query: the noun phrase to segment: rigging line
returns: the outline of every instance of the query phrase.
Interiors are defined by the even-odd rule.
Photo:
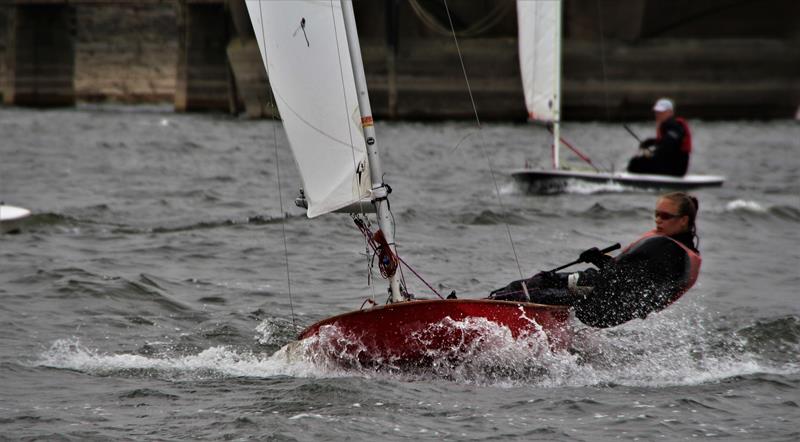
[[[406,280],[402,269],[402,265],[398,265],[401,280],[406,292],[408,292],[408,285],[406,284]],[[397,232],[395,216],[391,210],[388,211],[390,215],[395,237],[397,236]],[[399,262],[403,262],[403,261],[398,250],[398,246],[395,242],[395,254]]]
[[[406,281],[404,277],[402,269],[403,265],[411,271],[414,276],[415,276],[423,283],[434,293],[441,299],[445,299],[441,294],[405,261],[400,257],[396,255],[398,262],[397,267],[399,270],[401,275],[403,286],[407,289]],[[382,246],[375,241],[374,236],[369,227],[361,221],[357,221],[356,225],[359,229],[367,241],[368,245],[373,249],[372,260],[378,255],[379,251]]]
[[[346,123],[349,138],[354,170],[358,167],[349,110],[349,104],[347,98],[347,93],[344,76],[343,64],[341,54],[341,50],[337,26],[336,14],[336,10],[334,6],[334,0],[329,1],[334,32],[334,40],[336,45],[343,99],[345,109]],[[373,302],[375,298],[375,287],[371,282],[373,277],[372,268],[370,264],[369,247],[368,242],[365,237],[365,254],[368,273],[368,279]],[[362,217],[368,219],[361,202],[360,187],[356,189],[356,200]],[[357,103],[358,120],[360,123],[361,119],[360,106]],[[370,190],[372,187],[371,170],[369,175],[366,179],[370,179]],[[347,47],[349,54],[349,45]],[[369,161],[366,159],[368,166]],[[351,70],[353,66],[349,66]]]
[[[274,146],[276,170],[278,189],[279,203],[282,216],[282,220],[281,224],[283,241],[284,251],[290,307],[293,328],[297,333],[297,328],[293,306],[293,301],[291,279],[290,264],[288,252],[288,243],[286,231],[286,220],[288,215],[285,211],[282,195],[281,175],[280,166],[277,136],[277,122],[275,118],[275,104],[273,100],[270,100],[270,104],[273,123],[273,142]],[[266,40],[263,21],[264,16],[261,7],[261,2],[259,2],[259,18],[261,35],[264,48],[264,52],[262,55],[262,60],[267,60],[266,55]]]
[[[441,299],[445,299],[440,293],[417,272],[408,264],[402,258],[398,257],[399,262],[406,266],[417,278],[421,281],[434,293]],[[402,266],[398,266],[401,268],[402,270]]]
[[[449,153],[451,154],[456,151],[465,140],[475,134],[474,133],[474,132],[470,133],[469,133],[461,138],[457,144],[452,148],[451,149]]]
[[[443,0],[448,19],[451,29],[468,92],[478,128],[478,132],[480,140],[478,144],[482,154],[487,162],[498,200],[502,213],[505,214],[506,210],[502,200],[499,187],[495,173],[492,166],[491,161],[486,151],[484,138],[482,134],[482,128],[481,123],[475,102],[457,37],[454,30],[449,8],[447,4],[447,0]],[[523,278],[521,267],[509,225],[504,219],[504,223],[520,277]]]

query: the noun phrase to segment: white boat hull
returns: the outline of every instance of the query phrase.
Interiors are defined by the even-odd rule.
[[[511,177],[529,193],[556,193],[564,190],[571,182],[599,184],[614,184],[629,187],[644,189],[692,189],[704,187],[719,187],[724,183],[725,177],[714,175],[703,175],[689,174],[680,177],[650,174],[640,174],[625,172],[603,172],[532,169],[519,169],[511,171]]]

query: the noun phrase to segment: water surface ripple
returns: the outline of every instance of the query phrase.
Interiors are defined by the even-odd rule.
[[[4,336],[0,354],[0,434],[11,439],[113,440],[229,439],[322,440],[633,440],[715,438],[725,440],[800,440],[800,307],[796,295],[800,277],[800,159],[800,126],[795,122],[692,122],[697,142],[691,171],[727,175],[724,187],[698,191],[703,269],[697,286],[674,306],[659,314],[606,331],[577,326],[575,347],[562,353],[508,338],[507,331],[479,324],[495,343],[491,351],[476,349],[457,364],[443,356],[432,368],[400,371],[334,367],[308,343],[293,343],[296,330],[319,319],[357,308],[368,297],[385,298],[385,286],[368,287],[363,242],[345,214],[309,220],[290,204],[300,183],[280,123],[216,116],[175,114],[162,107],[85,106],[68,110],[0,109],[0,199],[35,212],[20,234],[0,236],[0,322]],[[651,227],[655,194],[612,186],[573,186],[566,195],[532,196],[521,194],[502,172],[526,163],[547,165],[547,134],[525,124],[485,124],[479,137],[472,123],[379,123],[377,127],[402,256],[438,288],[475,298],[520,276],[505,229],[508,224],[525,274],[571,262],[582,248],[629,242]],[[621,169],[635,144],[620,124],[566,123],[562,133],[606,168]],[[503,205],[498,202],[480,142],[497,173]],[[288,236],[291,303],[287,282],[283,228]],[[275,161],[281,168],[284,208],[279,203]],[[431,296],[423,284],[411,284],[418,297]],[[650,123],[633,123],[640,135],[652,130]]]

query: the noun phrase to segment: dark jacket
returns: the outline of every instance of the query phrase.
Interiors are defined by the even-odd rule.
[[[508,285],[491,293],[490,299],[514,301],[526,301],[544,304],[573,306],[577,319],[588,325],[601,328],[616,326],[636,318],[644,318],[650,313],[662,310],[677,299],[691,284],[691,260],[687,253],[676,241],[697,254],[691,233],[684,233],[672,237],[660,236],[650,236],[638,241],[614,258],[603,256],[602,262],[596,262],[598,269],[592,268],[571,274],[577,276],[577,290],[573,291],[568,288],[569,273],[553,273],[542,272],[528,279],[515,281]]]
[[[650,313],[662,310],[674,301],[686,287],[688,274],[691,263],[686,251],[668,237],[656,236],[645,239],[632,248],[620,254],[598,271],[589,270],[582,272],[578,284],[593,287],[590,294],[578,297],[572,304],[575,309],[576,317],[585,324],[596,327],[609,327],[621,324],[635,318],[644,318]],[[685,233],[671,237],[696,252],[691,234]]]
[[[659,125],[657,138],[650,138],[641,143],[640,148],[653,148],[653,155],[649,157],[633,157],[629,163],[628,171],[634,173],[640,173],[659,174],[675,176],[684,176],[688,169],[691,147],[691,137],[686,124],[683,120],[678,120],[674,117],[670,117]]]

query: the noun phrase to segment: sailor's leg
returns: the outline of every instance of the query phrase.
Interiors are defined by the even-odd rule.
[[[519,301],[526,302],[528,301],[528,297],[526,293],[526,288],[523,288],[523,284],[525,280],[517,280],[509,284],[505,287],[492,291],[487,299],[511,301]]]
[[[565,288],[549,288],[545,289],[541,289],[533,291],[529,291],[530,298],[530,302],[549,305],[566,305],[571,306],[575,301],[576,297]]]
[[[627,167],[627,171],[633,173],[646,173],[650,171],[649,162],[650,164],[650,159],[643,156],[636,156],[631,158]]]

